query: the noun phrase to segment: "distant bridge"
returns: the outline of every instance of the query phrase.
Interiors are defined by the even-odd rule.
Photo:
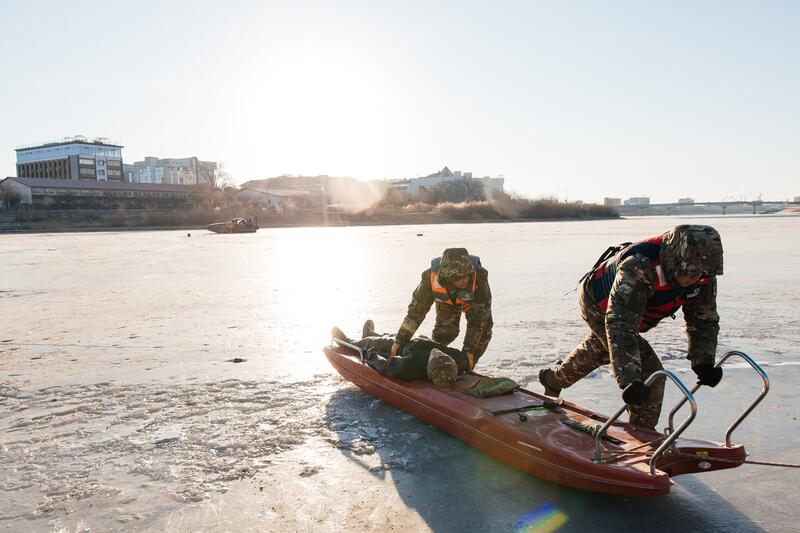
[[[723,215],[727,214],[727,208],[731,206],[742,206],[746,205],[752,207],[752,213],[756,215],[758,207],[787,207],[790,205],[800,205],[800,202],[778,201],[752,200],[745,200],[741,201],[716,201],[685,203],[670,203],[631,205],[621,205],[617,207],[621,213],[625,212],[629,214],[638,212],[639,215],[644,215],[646,210],[653,209],[666,209],[668,215],[672,209],[690,209],[694,207],[720,207]]]

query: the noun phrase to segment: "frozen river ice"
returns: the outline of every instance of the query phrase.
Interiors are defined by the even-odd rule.
[[[373,318],[379,330],[396,331],[422,269],[447,246],[467,246],[489,270],[495,323],[493,341],[479,365],[481,372],[510,377],[535,389],[538,368],[567,354],[583,337],[586,328],[577,315],[576,282],[608,245],[654,235],[686,220],[717,226],[725,245],[725,275],[719,279],[720,352],[738,348],[756,357],[776,379],[772,394],[740,434],[754,440],[760,456],[798,461],[791,450],[763,433],[771,422],[797,442],[798,366],[800,359],[800,251],[797,247],[800,217],[657,218],[583,222],[265,229],[253,235],[219,235],[197,231],[138,232],[0,235],[0,528],[11,530],[216,529],[387,529],[389,524],[440,531],[506,531],[537,498],[557,503],[571,517],[565,529],[591,523],[578,510],[603,511],[599,526],[626,523],[634,504],[560,488],[517,473],[354,389],[335,375],[320,352],[334,324],[355,335],[364,319]],[[797,527],[797,510],[780,503],[794,473],[749,468],[678,479],[673,494],[653,505],[654,529],[679,527],[672,510],[679,509],[694,523],[712,530],[790,530]],[[667,366],[690,378],[681,316],[646,335]],[[605,368],[569,391],[568,398],[608,412],[618,406],[618,396]],[[756,390],[744,369],[732,368],[732,382],[748,396]],[[726,409],[715,405],[703,423],[706,428],[724,428]],[[290,501],[277,487],[289,484],[306,497]],[[461,504],[435,495],[470,489]],[[753,488],[749,506],[742,489],[771,479],[768,489]],[[487,502],[493,505],[467,520],[465,510]],[[499,492],[512,490],[501,502],[492,500]],[[381,497],[378,510],[365,494]],[[432,315],[419,332],[430,334]],[[705,498],[715,506],[705,509],[696,502]],[[360,485],[357,494],[348,493],[355,478]]]

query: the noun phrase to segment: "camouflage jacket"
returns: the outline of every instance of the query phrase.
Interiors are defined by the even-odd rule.
[[[464,351],[473,352],[476,346],[485,334],[486,329],[490,327],[491,321],[491,293],[488,281],[488,272],[483,266],[478,266],[475,273],[477,277],[474,298],[466,311],[467,321],[467,327],[463,347]],[[428,268],[422,273],[420,283],[413,292],[406,316],[396,335],[396,340],[402,344],[410,340],[423,321],[434,302],[434,298],[431,283],[432,269]],[[455,302],[455,297],[451,295],[451,300]]]
[[[656,273],[649,259],[643,255],[633,254],[620,261],[609,295],[608,304],[604,317],[592,294],[588,282],[583,286],[588,308],[584,310],[584,317],[588,320],[604,320],[610,357],[618,383],[622,388],[635,379],[641,379],[641,364],[638,343],[639,327],[648,301],[656,290]],[[719,329],[719,317],[716,307],[716,277],[712,275],[707,285],[690,287],[682,290],[687,291],[699,291],[698,295],[682,307],[688,339],[688,358],[693,366],[704,363],[714,363]]]

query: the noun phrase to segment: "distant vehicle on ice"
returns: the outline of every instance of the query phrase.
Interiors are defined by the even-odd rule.
[[[215,223],[209,225],[205,228],[216,233],[255,233],[259,228],[257,218],[258,217],[252,216],[245,218],[233,218],[227,222]]]

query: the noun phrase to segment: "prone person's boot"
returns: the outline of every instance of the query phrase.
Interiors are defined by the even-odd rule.
[[[550,368],[545,368],[539,371],[539,381],[544,387],[544,392],[546,396],[557,397],[560,395],[562,389],[557,380],[554,371]]]
[[[365,320],[362,330],[362,339],[364,338],[371,337],[375,335],[374,323],[371,319]]]

